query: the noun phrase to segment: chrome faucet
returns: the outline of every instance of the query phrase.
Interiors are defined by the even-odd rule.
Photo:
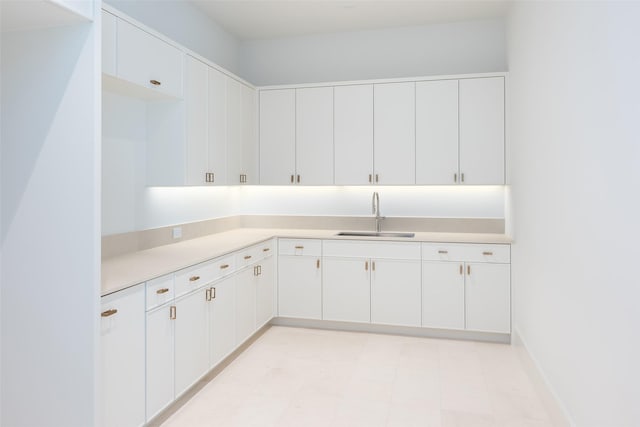
[[[380,232],[381,230],[381,222],[385,217],[380,215],[380,203],[378,191],[373,193],[372,202],[372,213],[375,214],[375,218],[376,232]]]

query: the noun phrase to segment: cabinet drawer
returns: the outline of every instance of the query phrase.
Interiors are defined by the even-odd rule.
[[[173,300],[174,296],[174,278],[173,274],[171,274],[151,280],[146,283],[146,307],[147,311]]]
[[[395,259],[416,260],[420,260],[420,243],[389,242],[349,241],[325,240],[323,243],[323,256],[344,257],[375,258],[378,259]]]
[[[220,278],[235,272],[237,268],[237,264],[234,255],[228,255],[211,261],[213,265],[214,274],[211,280],[216,280]]]
[[[176,272],[175,277],[175,297],[177,298],[210,282],[215,279],[218,275],[216,265],[214,261],[208,261]]]
[[[253,246],[236,252],[235,258],[238,268],[241,268],[245,266],[250,265],[262,259],[262,247],[258,246]]]
[[[279,254],[282,255],[307,256],[321,256],[322,252],[322,243],[320,240],[306,239],[279,239]]]
[[[481,262],[496,263],[510,263],[510,245],[484,244],[462,244],[440,243],[423,243],[422,250],[422,260],[439,261]]]
[[[274,254],[275,250],[275,239],[272,239],[261,243],[257,245],[255,245],[258,250],[258,258],[263,259]]]

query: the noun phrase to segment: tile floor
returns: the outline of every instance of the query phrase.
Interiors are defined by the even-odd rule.
[[[232,426],[236,427],[269,426],[285,427],[344,426],[428,427],[432,426],[453,427],[471,426],[540,427],[552,425],[542,404],[521,365],[516,351],[510,345],[282,327],[272,327],[186,404],[164,423],[162,427]]]

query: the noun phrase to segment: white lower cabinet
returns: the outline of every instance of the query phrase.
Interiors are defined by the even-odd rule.
[[[207,288],[201,288],[176,300],[175,305],[175,384],[175,397],[179,396],[199,379],[209,368],[209,341],[208,318]]]
[[[421,266],[419,260],[380,260],[372,259],[371,264],[371,323],[405,326],[421,326]]]
[[[426,327],[448,329],[465,329],[465,299],[464,286],[465,280],[463,263],[453,262],[424,261],[422,265],[422,326]]]
[[[467,263],[466,268],[465,288],[466,304],[466,329],[500,333],[510,333],[510,265],[506,264],[472,263]]]
[[[209,288],[209,336],[210,340],[209,345],[209,366],[213,367],[228,355],[235,347],[235,288],[236,276],[232,275],[213,284]]]
[[[175,396],[174,375],[175,358],[174,354],[175,338],[175,321],[173,317],[174,306],[172,302],[147,312],[146,341],[146,388],[147,392],[146,407],[147,421],[153,418],[173,401]]]
[[[274,257],[270,256],[262,261],[257,265],[256,298],[256,329],[260,328],[273,318],[275,312],[274,308],[275,298],[275,280]]]
[[[137,285],[131,288],[103,297],[101,301],[101,376],[103,384],[101,407],[101,426],[106,427],[135,427],[145,424],[145,350],[144,346],[145,324],[145,285]]]
[[[371,319],[370,302],[370,263],[369,259],[326,257],[323,261],[322,312],[323,320],[362,322],[368,323]]]
[[[321,260],[320,256],[310,256],[280,255],[278,261],[278,316],[283,317],[289,317],[311,319],[322,319],[322,275],[320,265]]]
[[[255,267],[247,267],[236,275],[235,292],[235,332],[236,346],[245,341],[255,331],[256,321],[256,284],[254,279],[255,271]]]

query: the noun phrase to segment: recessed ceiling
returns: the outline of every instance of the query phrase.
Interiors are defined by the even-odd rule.
[[[410,1],[402,0],[395,1],[383,0],[356,0],[352,1],[336,0],[292,0],[284,1],[262,0],[190,0],[193,4],[204,12],[229,33],[242,41],[338,32],[399,27],[504,17],[506,13],[508,1],[462,0],[437,1],[419,0]]]

